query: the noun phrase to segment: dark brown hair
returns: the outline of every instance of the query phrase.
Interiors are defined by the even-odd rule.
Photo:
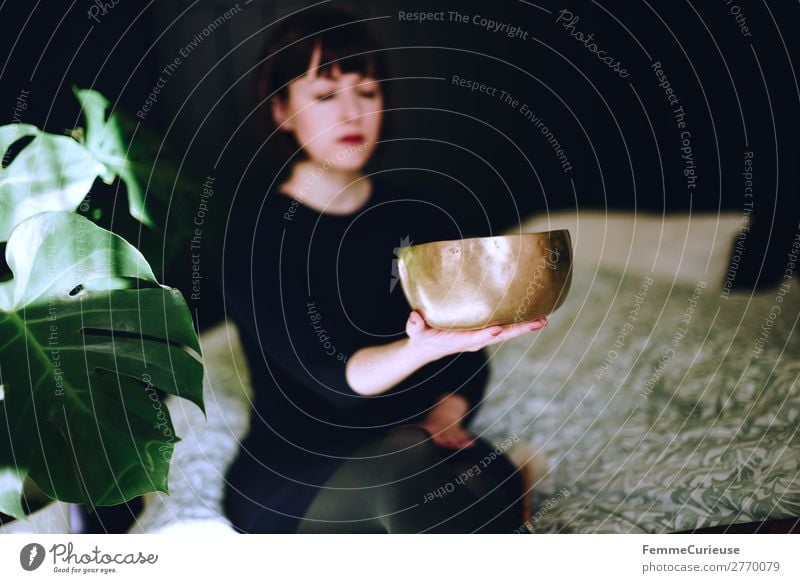
[[[387,79],[388,69],[384,49],[367,23],[356,13],[348,9],[326,5],[303,10],[281,21],[263,46],[254,78],[254,85],[257,107],[256,121],[259,125],[259,133],[265,138],[274,132],[277,128],[272,116],[270,100],[274,98],[286,99],[290,82],[307,73],[313,52],[318,43],[321,49],[319,75],[330,76],[336,64],[344,74],[354,72],[380,80]],[[270,144],[277,153],[290,156],[296,152],[302,157],[299,146],[291,133],[278,131],[270,138]],[[385,84],[381,84],[385,104],[388,97]]]

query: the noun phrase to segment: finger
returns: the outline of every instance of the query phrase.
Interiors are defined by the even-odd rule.
[[[502,326],[493,326],[486,331],[489,331],[492,338],[502,335],[507,338],[510,334],[520,334],[535,330],[541,329],[547,325],[548,321],[546,317],[537,318],[537,319],[509,324]]]
[[[460,448],[464,447],[468,447],[474,444],[474,440],[472,436],[464,430],[460,428],[451,431],[451,442],[454,447]]]
[[[518,328],[530,330],[532,328],[536,329],[540,329],[546,326],[549,320],[545,317],[532,320],[516,323],[508,327],[511,328],[518,329]]]
[[[444,433],[438,433],[433,436],[434,443],[441,447],[450,448],[454,447],[451,441]]]
[[[539,319],[523,322],[506,327],[503,336],[513,337],[533,331],[542,330],[547,324],[547,318],[539,318]]]
[[[468,437],[461,440],[457,443],[458,448],[466,448],[474,446],[475,442],[476,441],[472,438]]]
[[[459,447],[459,443],[461,440],[461,436],[459,431],[451,429],[446,429],[438,434],[439,439],[439,443],[442,447],[451,448],[455,448]]]
[[[496,338],[504,332],[504,328],[501,326],[493,326],[485,329],[484,334],[487,340],[492,340]]]
[[[508,325],[503,328],[501,334],[492,335],[488,341],[488,344],[494,344],[506,341],[530,332],[540,330],[546,326],[546,320],[544,319],[533,320],[533,321]]]
[[[450,440],[446,440],[441,443],[441,447],[443,447],[449,449],[459,449],[458,442],[457,442]]]

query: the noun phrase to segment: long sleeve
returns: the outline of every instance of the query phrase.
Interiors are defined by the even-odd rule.
[[[358,394],[348,384],[345,376],[346,364],[357,348],[331,344],[326,338],[329,334],[324,328],[314,329],[311,320],[300,321],[295,317],[289,317],[280,311],[280,304],[260,303],[256,306],[255,314],[249,302],[237,302],[232,308],[235,321],[242,334],[247,335],[260,349],[262,358],[268,361],[269,366],[279,366],[282,372],[304,387],[316,393],[336,407],[347,408],[360,404],[366,397]]]
[[[240,257],[235,268],[238,272],[227,278],[230,283],[227,290],[229,310],[250,349],[248,353],[251,367],[264,370],[265,361],[269,367],[279,367],[281,373],[338,408],[351,408],[363,402],[366,397],[355,392],[347,382],[345,374],[347,360],[361,347],[358,336],[343,332],[333,308],[309,300],[306,284],[302,276],[304,272],[296,253],[281,254],[280,236],[268,236],[258,242],[257,254],[253,267],[249,266],[250,245],[240,246]]]

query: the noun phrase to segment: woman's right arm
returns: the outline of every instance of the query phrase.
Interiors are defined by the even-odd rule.
[[[382,345],[362,348],[353,353],[348,361],[345,373],[347,382],[356,393],[367,396],[384,393],[408,377],[420,368],[444,357],[462,352],[475,352],[489,345],[504,341],[529,332],[543,328],[547,322],[546,318],[512,324],[505,326],[492,326],[478,330],[439,330],[428,326],[419,313],[412,310],[406,324],[407,338]]]

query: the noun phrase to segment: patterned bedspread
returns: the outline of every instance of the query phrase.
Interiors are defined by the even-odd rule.
[[[797,331],[800,302],[797,280],[784,280],[783,287],[758,295],[720,292],[720,281],[699,281],[691,283],[608,268],[588,269],[576,269],[570,294],[544,331],[527,335],[491,349],[491,383],[484,402],[470,429],[498,442],[513,434],[542,448],[550,460],[550,473],[541,481],[532,523],[537,532],[668,532],[726,524],[800,516],[800,387],[800,338]]]

